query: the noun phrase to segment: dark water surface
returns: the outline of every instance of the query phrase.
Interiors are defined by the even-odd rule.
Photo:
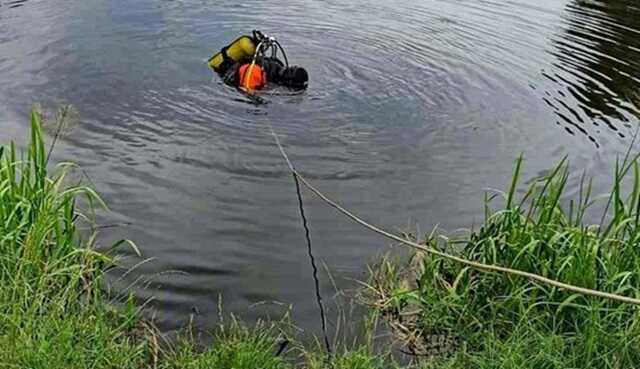
[[[218,295],[223,295],[225,310],[251,318],[284,311],[279,304],[250,305],[266,301],[292,305],[293,319],[305,329],[318,326],[309,265],[292,182],[264,123],[270,122],[281,136],[298,168],[324,190],[369,220],[388,227],[428,230],[436,224],[449,231],[481,221],[483,190],[505,187],[516,155],[525,152],[528,178],[568,155],[575,170],[589,170],[604,191],[616,156],[626,149],[637,126],[640,109],[640,6],[633,0],[586,1],[374,0],[209,1],[183,0],[0,0],[0,141],[23,138],[27,131],[27,111],[34,102],[50,109],[61,103],[74,104],[80,120],[57,149],[57,160],[74,160],[82,166],[112,209],[100,222],[131,224],[103,231],[104,242],[126,236],[134,240],[150,260],[115,284],[121,289],[141,278],[154,281],[146,288],[134,288],[141,301],[151,298],[160,326],[167,331],[184,325],[194,311],[196,325],[209,326],[216,320]],[[206,59],[226,42],[256,27],[279,37],[293,63],[307,67],[311,76],[310,89],[302,95],[268,94],[266,105],[254,106],[234,90],[223,86],[205,65]],[[349,223],[307,194],[306,200],[317,256],[329,267],[339,288],[353,288],[352,278],[363,278],[366,264],[387,248],[388,242]],[[329,297],[335,290],[325,278],[322,292]]]

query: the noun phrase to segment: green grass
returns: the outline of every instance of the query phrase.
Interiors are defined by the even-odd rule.
[[[575,294],[515,276],[480,272],[439,257],[417,254],[409,269],[404,269],[396,262],[385,260],[375,268],[370,284],[376,306],[394,324],[410,328],[411,333],[402,337],[410,348],[419,352],[428,352],[432,337],[445,337],[449,358],[431,362],[432,367],[477,368],[626,368],[640,366],[640,308],[603,299]],[[574,197],[567,196],[568,166],[564,160],[548,174],[537,180],[520,196],[516,196],[523,160],[517,160],[510,189],[501,196],[486,196],[485,223],[466,237],[429,236],[427,245],[471,260],[523,270],[579,286],[634,297],[640,297],[640,169],[637,158],[629,158],[616,166],[612,194],[600,204],[605,214],[594,214],[598,201],[593,198],[591,182],[583,175],[578,195]],[[601,224],[587,225],[587,217],[595,215]],[[491,209],[498,202],[498,210]]]
[[[110,255],[94,252],[94,235],[90,234],[83,238],[77,228],[78,222],[91,219],[78,210],[78,202],[82,199],[91,208],[94,204],[102,205],[102,201],[91,188],[73,183],[68,179],[72,165],[64,162],[53,167],[48,161],[49,150],[45,147],[39,114],[33,111],[31,119],[31,140],[24,153],[19,151],[14,144],[0,148],[0,368],[138,368],[145,358],[145,348],[128,333],[137,322],[133,309],[117,311],[107,305],[102,295],[101,280],[104,272],[115,263]]]
[[[278,352],[285,339],[281,336],[276,323],[258,322],[254,327],[248,327],[234,318],[226,325],[221,325],[214,338],[217,343],[210,348],[203,350],[196,347],[191,339],[187,339],[181,342],[176,349],[168,352],[159,368],[166,369],[207,369],[211,368],[224,369],[260,368],[265,369],[287,369],[292,367]]]
[[[373,352],[366,346],[361,346],[350,349],[345,349],[341,351],[333,357],[329,364],[326,354],[320,354],[318,351],[307,354],[306,368],[311,369],[384,369],[398,366],[385,354],[377,354]]]

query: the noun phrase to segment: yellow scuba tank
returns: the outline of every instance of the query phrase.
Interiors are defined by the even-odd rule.
[[[255,54],[257,45],[252,37],[244,35],[238,38],[219,52],[211,57],[208,61],[209,66],[216,72],[220,72],[220,68],[226,60],[230,59],[234,62],[238,62],[244,60],[251,60]]]

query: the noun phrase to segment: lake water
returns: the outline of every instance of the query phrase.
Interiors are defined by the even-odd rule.
[[[0,0],[0,141],[23,140],[28,130],[28,110],[36,102],[46,110],[68,102],[77,109],[78,121],[57,147],[56,160],[72,160],[80,164],[111,208],[100,216],[100,224],[121,226],[102,230],[102,244],[127,236],[136,242],[148,261],[121,278],[114,274],[115,289],[123,289],[137,281],[132,291],[154,309],[157,323],[167,332],[183,326],[192,318],[197,327],[211,327],[216,321],[219,295],[226,310],[250,319],[280,314],[290,306],[293,320],[303,328],[315,332],[318,322],[310,268],[293,184],[266,125],[273,124],[299,170],[323,190],[370,221],[391,229],[428,231],[436,225],[451,231],[482,220],[482,196],[486,188],[505,188],[516,156],[524,152],[528,179],[543,171],[567,154],[575,171],[586,170],[596,178],[596,189],[605,191],[616,156],[625,152],[638,125],[640,109],[640,5],[631,0],[586,1],[374,0],[205,1],[201,0]],[[225,87],[206,65],[206,60],[226,43],[256,28],[279,38],[293,64],[305,66],[310,72],[310,88],[303,94],[267,93],[267,104],[253,105],[233,88]],[[322,274],[322,292],[328,299],[339,289],[354,289],[353,279],[366,278],[366,265],[389,248],[389,242],[353,225],[305,192],[305,201],[316,254],[334,277],[336,287]],[[127,253],[126,266],[141,261]]]

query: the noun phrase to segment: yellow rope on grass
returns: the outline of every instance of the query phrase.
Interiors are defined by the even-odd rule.
[[[325,195],[315,187],[303,176],[295,169],[272,126],[270,125],[271,132],[279,149],[291,172],[299,179],[301,183],[320,199],[353,221],[370,230],[392,240],[399,242],[409,247],[434,255],[459,263],[484,272],[495,272],[520,276],[528,279],[565,290],[584,295],[602,298],[628,304],[640,306],[640,299],[633,298],[616,294],[605,292],[577,286],[565,283],[536,274],[515,269],[468,260],[460,257],[443,252],[433,248],[422,245],[391,233],[369,223],[343,207]]]

